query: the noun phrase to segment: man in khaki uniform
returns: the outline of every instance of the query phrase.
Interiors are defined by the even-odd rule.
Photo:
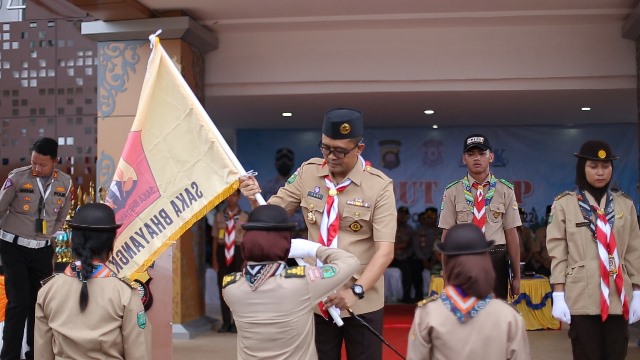
[[[291,233],[295,228],[284,208],[274,205],[266,205],[257,208],[251,213],[248,221],[243,227],[247,232],[242,246],[247,262],[242,272],[228,275],[223,280],[223,295],[231,308],[238,328],[237,351],[239,359],[274,359],[309,360],[318,359],[314,341],[313,308],[331,292],[346,282],[359,268],[359,263],[356,257],[342,250],[324,247],[318,243],[302,239],[290,239]],[[323,261],[323,266],[300,266],[287,268],[285,261],[287,256],[304,258],[309,257]]]
[[[613,169],[613,161],[617,159],[607,142],[592,139],[582,145],[579,153],[573,153],[578,158],[576,166],[576,191],[567,191],[557,196],[553,204],[547,228],[547,249],[552,260],[550,281],[553,288],[553,303],[552,316],[571,325],[568,335],[571,340],[574,359],[614,359],[621,360],[626,358],[629,338],[629,324],[640,320],[640,234],[634,203],[625,193],[609,190]]]
[[[467,137],[464,142],[462,159],[467,168],[468,173],[463,179],[454,181],[446,187],[443,197],[439,225],[443,230],[442,238],[445,243],[447,230],[456,224],[473,223],[482,228],[486,238],[494,241],[495,245],[489,252],[492,257],[496,279],[494,292],[497,297],[503,299],[508,299],[509,278],[507,256],[507,252],[511,260],[512,277],[511,282],[511,296],[518,296],[520,287],[520,253],[517,229],[521,224],[518,208],[512,184],[503,179],[498,179],[489,171],[489,164],[493,162],[494,156],[491,146],[487,137],[481,134],[474,134]],[[482,194],[477,190],[482,186]],[[443,269],[446,273],[446,261]]]
[[[343,249],[359,258],[361,268],[348,283],[327,299],[327,304],[341,308],[345,324],[342,329],[316,313],[316,345],[320,359],[339,359],[343,339],[349,359],[382,359],[382,346],[380,340],[357,320],[348,316],[345,310],[349,308],[380,333],[382,329],[384,298],[384,288],[383,273],[393,258],[397,216],[392,181],[381,172],[365,164],[364,160],[360,155],[366,146],[362,143],[363,129],[363,118],[361,112],[351,109],[332,109],[325,114],[320,148],[323,158],[313,158],[303,163],[278,192],[267,203],[283,206],[290,215],[301,205],[308,229],[308,238],[330,247]],[[240,186],[243,193],[257,206],[254,195],[261,189],[253,177],[242,177]]]
[[[10,172],[0,191],[0,217],[2,221],[0,233],[0,254],[5,274],[5,288],[8,301],[4,326],[3,345],[0,360],[16,360],[20,359],[25,321],[27,321],[27,344],[29,349],[26,353],[26,359],[33,359],[34,333],[34,314],[37,292],[41,286],[40,281],[53,274],[53,257],[54,251],[51,240],[55,232],[60,229],[69,211],[72,182],[68,175],[56,169],[58,146],[56,140],[49,138],[41,138],[32,145],[31,165],[19,168]]]
[[[451,227],[445,242],[437,244],[438,249],[443,253],[447,264],[445,275],[447,285],[439,295],[428,298],[419,303],[408,338],[408,352],[407,359],[415,360],[444,359],[489,359],[494,360],[505,359],[530,359],[528,339],[526,334],[524,321],[516,309],[502,300],[494,298],[491,294],[495,277],[488,252],[494,241],[487,241],[480,230],[471,224],[462,224]]]
[[[225,275],[240,271],[244,261],[241,250],[241,246],[244,232],[242,225],[247,222],[248,214],[239,207],[238,202],[240,195],[240,191],[236,191],[227,198],[225,207],[216,214],[212,229],[213,247],[213,269],[217,271],[218,285],[223,323],[217,331],[221,333],[228,332],[234,333],[237,332],[230,310],[222,295],[222,281]]]

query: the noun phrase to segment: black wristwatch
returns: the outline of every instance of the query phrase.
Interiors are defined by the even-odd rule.
[[[363,299],[364,297],[364,290],[362,286],[358,284],[354,284],[350,287],[355,296],[356,296],[360,299]]]

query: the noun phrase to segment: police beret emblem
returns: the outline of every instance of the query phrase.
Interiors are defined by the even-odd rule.
[[[351,130],[351,126],[347,123],[343,123],[340,127],[339,129],[340,133],[344,135],[348,134]]]
[[[356,232],[362,229],[362,225],[357,222],[354,222],[349,226],[352,231]]]
[[[598,151],[598,154],[597,154],[600,159],[604,159],[607,155],[606,151],[602,149]]]

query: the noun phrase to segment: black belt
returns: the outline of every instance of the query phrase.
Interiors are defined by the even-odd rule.
[[[500,255],[505,254],[507,250],[506,247],[506,245],[494,245],[488,250],[489,254],[493,254]]]

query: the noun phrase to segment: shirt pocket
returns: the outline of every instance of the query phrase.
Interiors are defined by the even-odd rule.
[[[324,211],[325,202],[311,197],[304,197],[301,201],[300,205],[302,209],[306,224],[312,223],[319,224],[322,218],[322,215]],[[310,221],[311,218],[314,221]]]
[[[463,203],[457,203],[455,204],[456,212],[456,223],[460,224],[461,223],[468,223],[472,222],[473,216],[473,214],[469,208],[469,205],[465,202]]]
[[[342,217],[340,220],[340,226],[345,233],[346,234],[352,233],[358,237],[369,237],[372,233],[372,208],[350,205],[346,205],[342,213]]]
[[[13,206],[16,213],[23,214],[28,214],[33,212],[37,212],[37,203],[33,193],[18,193],[14,202]]]
[[[496,203],[492,202],[489,207],[489,213],[487,214],[487,218],[492,222],[497,223],[501,223],[503,219],[503,217],[506,211],[505,205],[502,203]]]
[[[587,270],[584,262],[580,261],[571,266],[567,267],[566,272],[565,291],[566,301],[570,309],[570,310],[577,311],[585,310],[589,301],[585,301],[584,299],[588,289]]]

